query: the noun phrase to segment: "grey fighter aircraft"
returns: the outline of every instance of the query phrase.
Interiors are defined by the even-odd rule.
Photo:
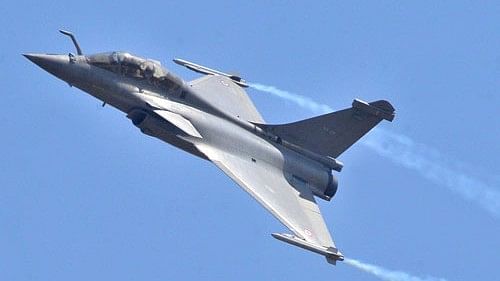
[[[136,56],[126,52],[112,52],[84,55],[76,39],[70,32],[60,31],[71,38],[76,48],[76,54],[23,54],[26,58],[60,79],[84,91],[123,112],[142,133],[159,139],[194,155],[212,162],[239,185],[290,230],[293,234],[272,233],[273,237],[285,242],[322,255],[332,264],[344,258],[335,246],[316,202],[316,197],[330,202],[337,190],[337,180],[332,171],[340,172],[343,166],[337,159],[340,155],[382,120],[393,121],[394,109],[389,102],[382,100],[369,103],[355,99],[350,108],[287,124],[273,125],[266,123],[244,90],[248,85],[241,77],[228,74],[180,59],[174,59],[174,62],[205,75],[193,81],[184,81],[166,69],[157,61]]]

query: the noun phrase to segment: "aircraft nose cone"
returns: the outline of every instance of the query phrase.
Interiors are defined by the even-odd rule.
[[[70,66],[69,59],[68,55],[63,55],[41,54],[28,53],[22,55],[29,60],[43,69],[61,79],[67,81],[70,70]]]
[[[48,69],[52,69],[61,67],[61,66],[69,61],[68,57],[65,55],[59,55],[39,54],[35,54],[29,53],[27,54],[23,54],[24,58],[25,57],[42,68],[48,71],[51,71]]]
[[[27,53],[22,55],[27,58],[29,60],[38,65],[42,60],[43,62],[43,56],[45,55],[39,54],[35,54]]]

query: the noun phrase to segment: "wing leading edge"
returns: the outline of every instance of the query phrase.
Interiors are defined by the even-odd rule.
[[[310,189],[306,186],[293,187],[289,182],[282,171],[262,161],[254,161],[205,145],[200,144],[196,147],[201,151],[217,166],[278,219],[282,223],[296,235],[282,234],[273,233],[274,238],[302,248],[324,255],[329,263],[333,263],[337,260],[342,260],[343,256],[337,250]]]

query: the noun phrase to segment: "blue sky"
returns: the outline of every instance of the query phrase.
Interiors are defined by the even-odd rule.
[[[56,31],[61,27],[75,32],[85,54],[119,49],[162,61],[165,66],[189,81],[198,76],[170,62],[173,57],[185,58],[223,71],[237,71],[246,79],[300,94],[338,110],[350,105],[353,98],[390,100],[398,111],[394,122],[380,125],[384,130],[407,137],[432,155],[423,155],[500,192],[500,123],[498,118],[500,78],[500,4],[496,1],[419,1],[414,3],[358,1],[335,3],[244,1],[141,4],[137,1],[109,3],[99,1],[46,3],[17,1],[4,4],[0,53],[2,94],[0,184],[0,280],[168,280],[219,279],[264,280],[378,280],[343,264],[333,268],[320,257],[282,243],[269,235],[285,228],[210,163],[192,157],[164,143],[141,134],[123,114],[110,107],[101,108],[99,101],[43,72],[20,55],[25,52],[74,53],[72,43]],[[359,143],[340,157],[346,168],[339,175],[339,191],[332,202],[319,204],[339,249],[347,256],[392,269],[455,280],[495,280],[500,262],[500,219],[474,201],[467,200],[437,180],[429,180],[420,171],[410,169]],[[288,122],[313,116],[312,112],[265,93],[249,89],[252,98],[268,123]],[[478,188],[470,184],[471,193]]]

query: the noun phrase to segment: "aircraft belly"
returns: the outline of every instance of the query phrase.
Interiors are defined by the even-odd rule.
[[[202,112],[192,112],[193,115],[189,118],[203,137],[200,139],[193,140],[195,144],[201,142],[204,144],[241,157],[250,161],[262,161],[271,166],[281,170],[285,174],[290,177],[297,176],[302,179],[306,179],[312,185],[319,186],[329,181],[330,170],[323,165],[281,145],[263,138],[234,123],[213,115]]]
[[[279,168],[283,168],[283,156],[277,148],[265,140],[244,128],[234,123],[213,115],[202,113],[205,117],[201,118],[194,118],[191,120],[200,133],[204,138],[195,141],[201,142],[205,145],[211,146],[235,155],[239,155],[244,158],[248,158],[249,161],[263,161],[275,167]]]

